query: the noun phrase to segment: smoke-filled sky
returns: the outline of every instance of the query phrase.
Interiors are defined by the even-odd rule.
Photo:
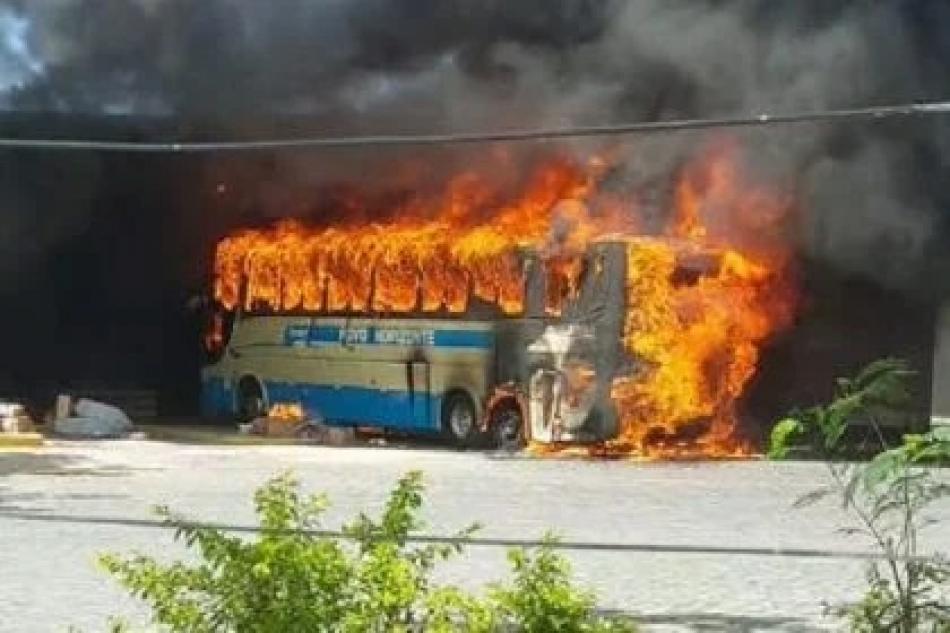
[[[1,0],[0,5],[0,84],[8,88],[4,98],[10,107],[95,112],[250,114],[337,112],[352,116],[371,115],[402,105],[440,115],[433,125],[479,120],[495,122],[501,112],[555,122],[713,114],[739,110],[811,108],[899,98],[912,99],[938,96],[949,45],[939,39],[950,17],[946,3],[921,1],[811,0],[778,3],[761,0],[457,0],[203,0]]]
[[[103,112],[246,114],[338,112],[356,116],[404,104],[443,116],[490,120],[505,110],[559,122],[710,114],[752,109],[820,107],[899,98],[914,99],[939,96],[950,44],[940,39],[950,18],[946,3],[921,1],[813,0],[780,3],[761,0],[463,0],[203,0],[1,0],[0,5],[0,68],[10,107]]]
[[[312,117],[326,133],[470,131],[508,127],[536,127],[873,105],[950,98],[950,4],[937,0],[455,0],[0,0],[0,102],[5,109],[67,113],[155,115],[186,121],[212,121],[239,136],[250,122],[279,132],[284,117]],[[941,248],[949,195],[944,191],[948,165],[946,122],[936,121],[870,126],[813,126],[743,134],[756,173],[795,188],[807,213],[798,237],[802,252],[843,269],[900,286],[920,277]],[[648,187],[673,171],[699,142],[695,135],[636,138],[627,143],[622,181],[632,188]],[[363,175],[362,158],[293,156],[274,158],[257,194],[265,205],[270,191],[302,186],[303,174]],[[29,192],[5,192],[6,200],[29,198]]]

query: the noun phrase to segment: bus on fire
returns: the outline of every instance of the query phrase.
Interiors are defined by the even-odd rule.
[[[617,436],[619,419],[609,393],[615,376],[631,370],[622,343],[627,297],[627,261],[634,238],[594,241],[572,267],[559,266],[528,248],[518,253],[520,296],[505,309],[469,295],[463,313],[425,311],[418,296],[415,309],[396,314],[371,312],[372,296],[361,310],[282,310],[272,302],[256,302],[248,296],[247,279],[242,279],[241,296],[234,306],[217,305],[213,320],[216,325],[209,347],[213,357],[202,373],[202,407],[207,415],[234,415],[247,420],[265,414],[274,404],[293,403],[330,425],[373,426],[387,430],[423,434],[441,434],[462,447],[481,443],[487,437],[493,446],[512,450],[527,442],[601,442]],[[682,261],[678,274],[685,280],[704,272]],[[415,279],[419,297],[426,279]],[[326,279],[319,292],[327,293]]]

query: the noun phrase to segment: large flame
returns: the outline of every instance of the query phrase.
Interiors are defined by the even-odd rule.
[[[365,311],[395,313],[412,311],[462,313],[473,298],[496,306],[509,315],[523,310],[524,288],[518,249],[524,246],[544,246],[557,237],[558,264],[547,267],[552,277],[548,285],[556,295],[549,298],[550,313],[555,313],[572,284],[568,277],[575,267],[572,263],[597,226],[613,230],[632,229],[632,218],[624,218],[615,205],[606,206],[593,218],[583,202],[589,199],[604,165],[597,159],[582,168],[564,159],[555,159],[534,171],[522,190],[513,195],[494,190],[473,172],[454,177],[440,197],[415,200],[389,212],[393,221],[312,229],[293,221],[282,221],[273,230],[246,230],[223,240],[218,246],[215,263],[215,297],[229,309],[241,303],[241,284],[246,280],[244,308],[264,307],[285,310]],[[554,225],[566,225],[563,237]]]
[[[631,361],[629,372],[615,379],[610,393],[619,413],[620,435],[601,448],[609,452],[649,456],[722,456],[746,454],[751,450],[737,434],[737,405],[756,369],[762,343],[791,322],[795,295],[786,275],[789,257],[776,230],[792,206],[787,198],[743,182],[735,146],[720,146],[702,153],[677,176],[669,225],[663,235],[637,236],[635,206],[597,192],[608,163],[599,157],[582,164],[560,157],[542,162],[515,192],[497,187],[473,171],[453,178],[439,195],[415,198],[385,213],[385,221],[345,223],[328,228],[311,228],[289,220],[265,230],[246,230],[224,239],[218,246],[215,263],[215,296],[224,306],[286,310],[365,311],[371,313],[463,313],[477,300],[511,315],[523,311],[525,296],[519,249],[532,246],[545,256],[548,279],[547,314],[557,315],[574,291],[582,252],[591,241],[606,237],[626,241],[628,254],[627,313],[621,342]],[[698,262],[691,278],[689,261]]]
[[[628,241],[627,311],[624,332],[624,349],[639,362],[636,370],[615,380],[611,395],[621,415],[621,436],[609,444],[608,450],[652,456],[736,456],[749,454],[752,449],[737,431],[737,404],[757,367],[762,342],[791,323],[797,298],[789,268],[789,253],[778,231],[791,208],[791,200],[760,187],[749,187],[740,180],[736,146],[726,145],[705,153],[682,173],[675,189],[675,208],[666,237]],[[692,283],[677,283],[677,261],[697,257],[697,267],[707,269]],[[712,257],[712,269],[702,261]]]

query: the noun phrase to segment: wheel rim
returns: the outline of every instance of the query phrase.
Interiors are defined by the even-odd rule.
[[[521,436],[521,416],[517,411],[509,409],[501,413],[498,417],[495,424],[496,436],[498,443],[500,447],[512,446],[520,442]]]
[[[460,402],[451,409],[449,417],[449,424],[452,431],[456,438],[466,438],[471,433],[474,426],[474,415],[469,407]]]

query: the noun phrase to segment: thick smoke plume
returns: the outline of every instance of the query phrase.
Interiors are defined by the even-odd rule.
[[[822,109],[950,97],[950,7],[943,1],[775,0],[293,0],[262,2],[258,0],[0,0],[0,68],[6,71],[4,102],[11,109],[166,116],[186,121],[211,122],[238,137],[251,131],[282,131],[282,121],[304,116],[326,134],[467,131]],[[947,122],[932,121],[879,125],[817,125],[742,133],[742,141],[755,177],[793,187],[805,212],[797,234],[802,252],[815,259],[898,286],[920,278],[945,227],[941,181],[947,169]],[[391,151],[313,156],[276,156],[250,166],[246,159],[222,161],[211,170],[215,178],[245,176],[256,185],[251,197],[271,214],[286,214],[314,186],[372,176],[377,184],[414,176],[392,168]],[[612,187],[637,190],[647,214],[663,208],[670,176],[703,139],[695,134],[614,139],[623,169],[612,177]],[[433,152],[439,166],[469,165],[485,148]],[[419,178],[433,178],[432,168],[415,170]]]

